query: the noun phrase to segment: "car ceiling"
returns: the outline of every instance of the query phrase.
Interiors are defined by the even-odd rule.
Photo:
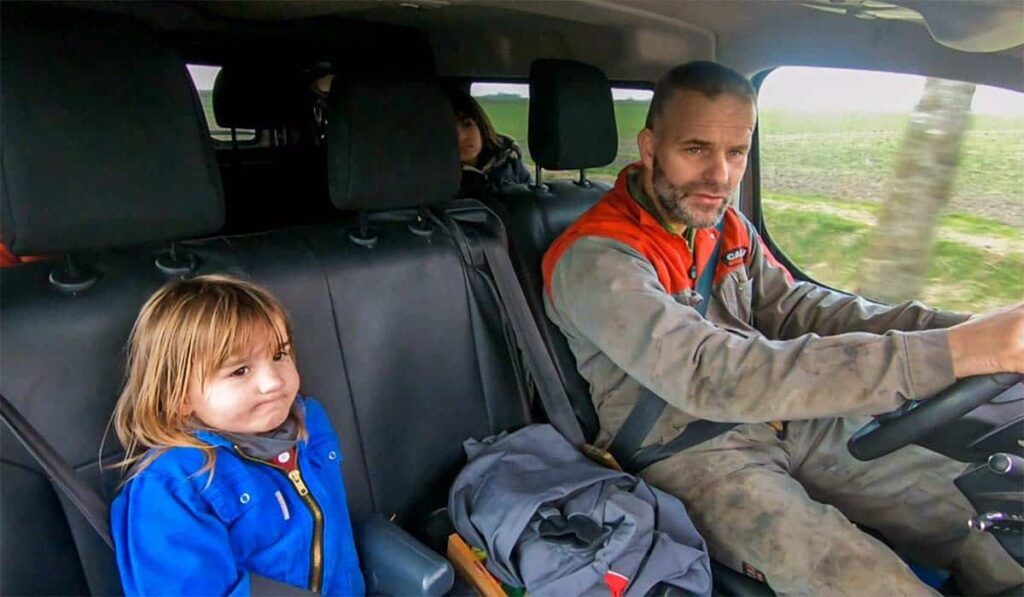
[[[540,0],[269,0],[220,2],[181,0],[174,2],[102,4],[101,8],[130,12],[164,29],[207,31],[259,28],[301,20],[314,21],[337,17],[414,27],[428,35],[440,75],[499,79],[526,77],[531,62],[538,57],[568,58],[593,63],[618,81],[653,81],[671,66],[691,59],[715,59],[749,75],[780,65],[825,66],[906,72],[966,80],[1024,91],[1024,3],[1019,0],[890,0]]]

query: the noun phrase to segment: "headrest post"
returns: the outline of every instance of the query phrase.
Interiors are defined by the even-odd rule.
[[[49,276],[49,282],[63,292],[74,293],[86,290],[98,281],[100,274],[86,265],[77,263],[72,254],[66,253],[62,255],[59,267],[51,272]]]
[[[575,185],[585,188],[590,188],[593,184],[586,178],[585,169],[580,167],[579,172],[579,177],[577,181],[575,181]]]
[[[434,229],[430,222],[431,215],[427,206],[422,205],[418,207],[416,217],[413,221],[409,223],[408,228],[412,233],[420,237],[429,238],[433,235]]]
[[[230,132],[231,130],[231,138],[233,152],[238,150],[237,130],[235,127],[231,127]]]
[[[369,225],[368,216],[364,213],[360,212],[357,216],[358,226],[356,231],[348,234],[349,240],[355,244],[367,248],[374,248],[378,241],[377,235],[373,233]]]
[[[315,141],[317,145],[325,145],[327,136],[327,110],[324,102],[317,100],[312,107],[315,132]]]
[[[540,164],[536,164],[535,169],[536,174],[535,175],[534,182],[530,184],[529,188],[533,190],[542,192],[547,190],[547,186],[543,182],[542,178],[543,174],[542,175],[543,170]]]
[[[167,252],[157,257],[154,262],[158,269],[167,276],[176,277],[181,277],[189,275],[196,271],[199,264],[199,260],[197,256],[191,252],[179,250],[178,243],[172,241]]]

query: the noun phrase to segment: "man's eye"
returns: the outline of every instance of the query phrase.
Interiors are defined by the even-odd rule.
[[[250,370],[248,366],[243,366],[233,371],[229,376],[236,377],[241,377],[246,375]]]
[[[701,147],[687,147],[684,151],[689,154],[692,155],[698,155],[701,153],[702,149]]]

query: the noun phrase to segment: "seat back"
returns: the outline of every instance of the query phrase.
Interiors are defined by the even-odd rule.
[[[414,522],[445,503],[449,484],[464,461],[461,441],[526,424],[526,391],[515,370],[496,298],[482,291],[479,272],[470,269],[454,240],[441,228],[424,219],[427,205],[439,211],[457,193],[460,173],[454,118],[437,81],[380,78],[355,80],[335,78],[328,101],[328,175],[331,197],[338,210],[358,210],[363,226],[316,240],[329,287],[336,304],[336,326],[346,357],[376,509]]]
[[[549,181],[540,185],[520,185],[507,188],[499,196],[496,208],[508,227],[510,251],[530,307],[558,369],[580,423],[588,440],[595,438],[599,426],[588,383],[578,373],[576,362],[563,335],[545,315],[541,261],[547,248],[578,217],[597,202],[610,188],[601,182],[585,181]],[[532,63],[530,76],[529,143],[532,158],[543,168],[552,170],[583,169],[606,165],[615,159],[618,142],[610,84],[603,73],[595,67],[574,61],[543,59]]]

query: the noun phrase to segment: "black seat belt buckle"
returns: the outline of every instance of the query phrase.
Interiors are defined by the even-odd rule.
[[[778,440],[786,440],[788,433],[788,421],[770,421],[766,423],[775,431],[775,435]]]

